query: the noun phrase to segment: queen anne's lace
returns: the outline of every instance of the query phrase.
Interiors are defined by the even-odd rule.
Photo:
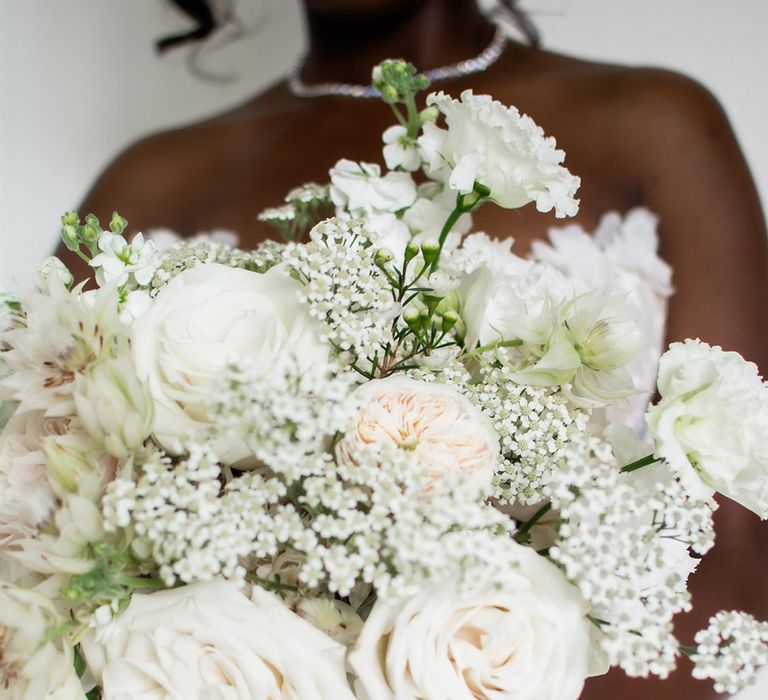
[[[701,679],[709,678],[715,681],[714,687],[717,692],[733,694],[754,683],[757,670],[768,663],[768,623],[758,621],[751,615],[736,611],[721,611],[711,618],[707,628],[698,632],[695,637],[697,648],[692,657],[694,664],[693,677]]]
[[[393,299],[391,284],[373,259],[377,250],[375,236],[369,232],[362,222],[335,218],[321,223],[312,230],[310,242],[305,245],[294,245],[287,247],[285,259],[305,286],[302,300],[309,305],[312,316],[324,322],[327,328],[326,339],[341,352],[349,352],[356,358],[364,359],[373,357],[391,337],[392,321],[401,308]]]
[[[707,501],[686,500],[679,482],[661,479],[637,485],[632,474],[620,475],[606,445],[593,438],[593,459],[568,459],[570,444],[561,451],[568,467],[555,474],[552,503],[560,512],[559,540],[550,550],[551,558],[561,565],[569,579],[575,583],[592,607],[591,616],[600,629],[600,645],[610,665],[619,665],[630,676],[656,675],[665,678],[675,666],[678,649],[672,626],[673,615],[691,608],[686,585],[687,572],[676,568],[670,558],[669,544],[674,543],[684,551],[689,547],[701,555],[713,545],[712,504]]]

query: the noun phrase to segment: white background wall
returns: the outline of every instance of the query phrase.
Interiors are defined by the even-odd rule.
[[[246,24],[263,29],[207,55],[203,65],[236,78],[228,83],[203,82],[189,73],[183,50],[158,59],[151,48],[155,38],[183,27],[183,20],[158,0],[0,0],[0,284],[7,286],[27,280],[35,266],[55,246],[59,214],[76,206],[98,173],[124,147],[138,137],[159,128],[196,119],[234,105],[285,72],[302,50],[303,38],[297,0],[239,0],[239,12]],[[688,73],[710,87],[726,106],[751,165],[764,201],[768,201],[768,82],[765,78],[768,52],[763,34],[768,26],[768,3],[764,0],[527,0],[549,48],[596,59],[665,66]],[[744,696],[750,700],[767,697],[765,688]]]

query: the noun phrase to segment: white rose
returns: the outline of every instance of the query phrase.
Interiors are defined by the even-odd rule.
[[[346,679],[344,663],[344,647],[289,610],[272,594],[255,587],[250,601],[233,583],[217,581],[191,585],[147,595],[134,594],[128,607],[114,622],[98,632],[89,631],[82,643],[89,669],[102,687],[105,700],[127,700],[141,697],[206,698],[226,698],[233,700],[354,700]]]
[[[161,289],[150,310],[134,324],[132,349],[138,377],[147,384],[154,401],[155,412],[153,433],[165,448],[173,452],[180,452],[183,439],[190,433],[198,432],[210,426],[206,405],[211,386],[219,373],[228,362],[243,361],[269,375],[292,357],[303,370],[326,364],[328,348],[320,339],[318,326],[298,299],[300,285],[289,277],[283,265],[279,265],[262,274],[215,264],[206,264],[182,272]],[[216,446],[220,458],[230,464],[249,456],[244,442],[230,441]]]
[[[427,104],[438,108],[445,115],[447,130],[432,123],[425,123],[419,143],[430,174],[446,178],[450,188],[462,194],[471,193],[477,181],[490,189],[490,197],[502,207],[517,208],[534,201],[539,211],[547,212],[554,208],[557,217],[574,216],[578,210],[578,200],[573,199],[581,181],[563,167],[564,152],[556,149],[554,138],[546,137],[541,128],[525,115],[521,115],[514,107],[507,107],[485,95],[476,95],[466,89],[457,101],[441,92],[428,95]]]
[[[568,583],[559,569],[529,548],[519,547],[518,567],[510,569],[503,590],[481,584],[461,594],[450,583],[431,587],[413,598],[376,602],[348,662],[358,677],[358,686],[367,700],[445,700],[498,700],[576,700],[588,674],[589,624],[584,615],[583,602],[575,588]]]
[[[342,460],[353,463],[359,450],[375,444],[388,443],[412,452],[417,465],[423,468],[428,476],[426,493],[430,493],[444,478],[463,477],[468,479],[470,485],[485,493],[489,488],[499,454],[498,438],[488,418],[453,387],[449,385],[422,382],[400,375],[393,375],[385,379],[373,380],[359,387],[356,393],[361,406],[352,428],[337,446],[337,453]]]
[[[682,343],[674,343],[662,357],[659,370],[658,385],[661,400],[647,412],[647,422],[656,441],[656,454],[668,461],[690,493],[701,498],[707,498],[717,491],[740,503],[764,519],[768,517],[768,461],[764,448],[768,441],[768,386],[762,380],[755,365],[746,361],[737,353],[723,351],[719,346],[712,347],[698,340],[689,340]]]

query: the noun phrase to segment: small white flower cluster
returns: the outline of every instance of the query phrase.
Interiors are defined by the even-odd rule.
[[[600,627],[600,645],[610,665],[619,665],[629,676],[656,675],[664,679],[675,666],[679,646],[673,634],[672,618],[679,612],[690,610],[690,597],[686,588],[687,575],[695,568],[696,560],[686,556],[689,547],[701,555],[713,545],[712,508],[710,502],[686,500],[679,484],[660,478],[644,479],[639,485],[634,474],[619,474],[608,446],[593,438],[594,457],[590,460],[567,460],[567,467],[554,476],[552,505],[560,510],[561,524],[558,543],[550,549],[550,554],[591,605],[593,618]],[[567,458],[570,445],[563,450]]]
[[[352,353],[356,359],[372,358],[391,338],[392,322],[401,308],[393,299],[391,284],[374,260],[377,249],[377,238],[359,221],[335,218],[317,225],[310,234],[311,240],[305,245],[295,245],[287,247],[285,259],[305,286],[302,301],[309,305],[312,316],[326,324],[327,332],[324,338],[340,351]]]
[[[516,384],[511,378],[512,371],[507,367],[483,366],[482,371],[483,377],[480,383],[468,386],[466,390],[471,400],[489,416],[500,439],[501,451],[495,476],[493,497],[502,505],[516,502],[526,505],[537,503],[551,496],[549,485],[554,473],[565,466],[565,460],[572,457],[577,445],[586,434],[586,425],[589,418],[588,412],[569,403],[557,389]],[[569,443],[572,453],[566,456],[562,449]]]
[[[246,269],[261,273],[281,262],[284,245],[274,241],[264,241],[255,250],[248,252],[229,246],[226,241],[209,238],[198,240],[191,240],[175,244],[161,253],[157,268],[149,286],[153,295],[181,272],[207,263],[217,263],[233,267]]]
[[[332,214],[332,205],[330,197],[329,186],[310,182],[289,191],[285,198],[285,204],[277,207],[271,207],[264,210],[259,214],[258,219],[271,225],[278,230],[285,240],[294,241],[300,241],[308,229],[326,216]]]
[[[696,651],[691,657],[694,664],[693,677],[700,679],[714,679],[714,688],[719,693],[733,694],[754,683],[756,679],[756,672],[768,663],[768,623],[758,621],[751,615],[736,611],[720,611],[710,619],[708,627],[695,635]]]
[[[223,372],[216,386],[212,388],[209,412],[219,436],[245,440],[251,454],[274,472],[279,473],[288,484],[314,474],[316,465],[307,457],[325,452],[328,439],[348,428],[357,409],[357,401],[351,392],[358,380],[354,373],[327,374],[320,371],[302,373],[295,367],[287,366],[282,376],[264,376],[263,369],[229,365]],[[320,464],[321,473],[327,466]]]

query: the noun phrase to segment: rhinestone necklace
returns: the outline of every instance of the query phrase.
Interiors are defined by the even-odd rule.
[[[477,56],[457,63],[439,67],[423,72],[431,83],[458,78],[464,76],[485,71],[499,59],[508,41],[508,32],[498,24],[491,43]],[[287,83],[290,91],[297,98],[310,98],[330,96],[343,96],[357,98],[377,98],[381,95],[373,86],[357,84],[328,82],[307,84],[303,81],[300,74],[305,62],[304,56],[289,75]]]

